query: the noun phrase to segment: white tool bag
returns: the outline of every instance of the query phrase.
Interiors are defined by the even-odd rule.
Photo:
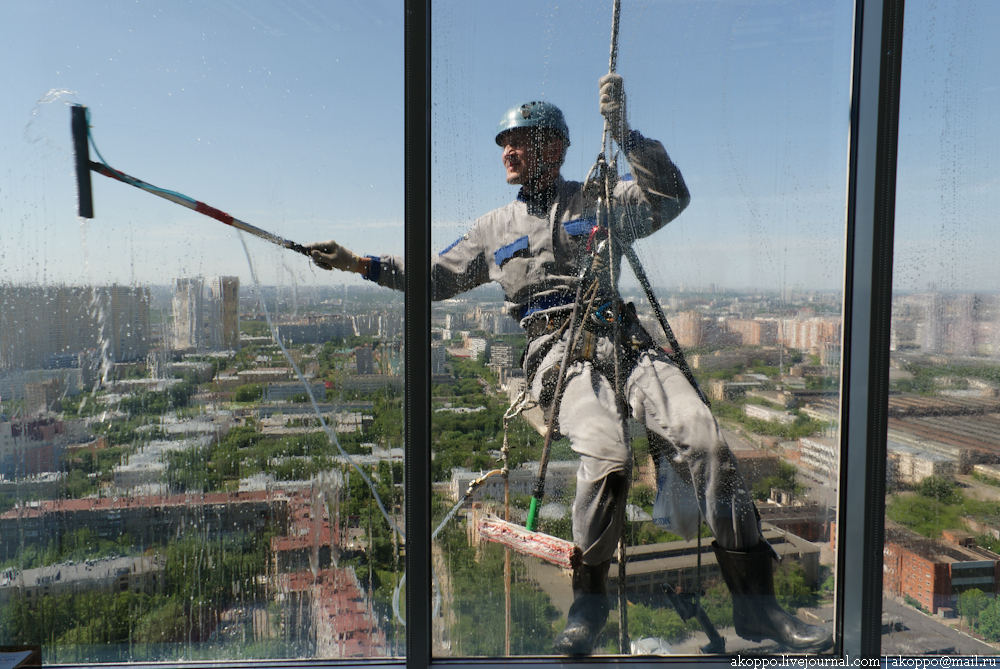
[[[693,487],[678,475],[669,459],[666,455],[661,455],[657,484],[657,493],[653,509],[653,522],[659,527],[687,540],[693,539],[698,534],[700,517],[698,504]]]

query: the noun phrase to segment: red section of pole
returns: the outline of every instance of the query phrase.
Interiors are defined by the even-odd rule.
[[[232,216],[220,210],[199,201],[200,202],[196,202],[195,211],[220,221],[228,225],[233,225],[234,219]]]

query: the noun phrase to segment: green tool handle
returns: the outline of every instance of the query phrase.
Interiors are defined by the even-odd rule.
[[[537,497],[533,496],[531,499],[526,524],[526,530],[532,532],[536,530],[537,524],[539,500]]]

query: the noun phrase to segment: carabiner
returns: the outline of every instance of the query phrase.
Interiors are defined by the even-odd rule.
[[[608,230],[599,224],[595,224],[589,233],[586,248],[587,252],[592,254],[595,253],[595,240],[599,235],[606,239],[608,235]]]

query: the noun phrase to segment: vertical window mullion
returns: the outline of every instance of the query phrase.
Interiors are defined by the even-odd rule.
[[[408,268],[405,280],[405,385],[404,392],[406,544],[406,667],[419,668],[428,666],[431,656],[431,565],[430,530],[431,516],[430,478],[430,399],[431,395],[430,338],[430,280],[428,259],[430,252],[430,0],[405,0],[405,75],[406,79],[405,102],[406,161],[405,204],[405,256]]]
[[[841,492],[838,525],[838,610],[840,651],[849,656],[878,656],[880,648],[887,412],[896,162],[902,44],[903,0],[858,0],[856,5],[848,195],[841,420]]]

